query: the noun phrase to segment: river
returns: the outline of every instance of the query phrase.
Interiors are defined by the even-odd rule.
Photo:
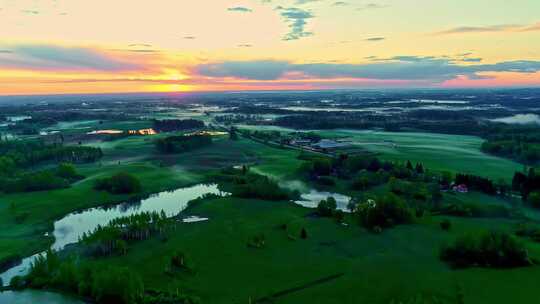
[[[54,223],[54,229],[53,233],[55,240],[51,248],[55,250],[62,250],[66,245],[76,243],[83,234],[93,230],[99,225],[103,226],[109,223],[113,219],[140,213],[145,212],[159,212],[164,211],[168,217],[175,216],[187,207],[188,202],[205,194],[223,194],[218,188],[217,184],[200,184],[190,187],[182,188],[172,191],[167,191],[152,195],[145,199],[135,202],[126,202],[107,208],[99,207],[87,209],[83,211],[70,213]],[[8,292],[0,293],[0,304],[7,303],[41,303],[45,304],[50,303],[81,303],[80,301],[60,295],[52,293],[33,290],[32,291],[12,292]],[[40,253],[23,259],[21,263],[9,269],[0,275],[4,284],[8,284],[14,276],[26,274],[33,260],[39,255],[44,253]],[[194,222],[198,222],[189,220],[184,223]]]

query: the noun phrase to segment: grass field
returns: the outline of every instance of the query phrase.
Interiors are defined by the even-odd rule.
[[[142,181],[144,193],[153,193],[169,189],[200,182],[203,177],[194,173],[178,172],[173,169],[161,168],[148,162],[122,165],[113,165],[100,167],[96,165],[80,166],[79,171],[88,178],[73,185],[69,188],[50,191],[11,194],[0,196],[0,259],[13,254],[25,256],[38,251],[44,250],[51,239],[44,236],[44,232],[52,230],[53,221],[71,212],[108,203],[118,202],[126,200],[129,196],[121,195],[112,195],[106,192],[97,192],[93,188],[95,178],[110,176],[118,172],[128,172],[137,176]]]
[[[354,145],[379,154],[384,158],[399,161],[423,162],[424,166],[432,170],[457,172],[461,172],[490,177],[496,181],[500,179],[511,180],[515,171],[523,170],[523,166],[513,161],[485,154],[479,150],[483,140],[478,137],[470,136],[424,133],[391,132],[373,131],[339,130],[334,131],[321,131],[322,135],[330,137],[345,137],[351,140]]]
[[[449,233],[440,229],[439,224],[444,217],[426,217],[411,225],[395,227],[377,235],[360,228],[352,218],[347,218],[349,226],[337,224],[334,220],[311,217],[312,211],[289,203],[227,198],[203,201],[186,212],[211,219],[206,222],[181,225],[166,242],[154,239],[134,244],[126,256],[92,260],[99,267],[115,264],[129,267],[141,274],[147,287],[165,290],[178,290],[201,297],[203,303],[253,303],[259,299],[278,294],[275,302],[284,304],[311,303],[359,303],[388,304],[392,299],[407,300],[418,295],[436,296],[445,303],[456,303],[457,291],[462,289],[467,303],[524,303],[534,301],[540,266],[508,270],[490,270],[482,269],[452,270],[438,259],[439,247],[459,235],[492,229],[511,230],[518,221],[502,217],[486,218],[451,218],[452,228]],[[171,155],[155,154],[153,140],[160,135],[129,137],[114,141],[94,144],[104,149],[105,157],[101,162],[77,167],[87,178],[67,189],[0,196],[0,259],[13,254],[27,255],[44,249],[52,240],[42,234],[50,230],[53,221],[73,211],[124,200],[128,197],[93,191],[94,179],[123,171],[129,172],[141,178],[145,192],[151,193],[205,181],[214,170],[224,167],[247,164],[252,171],[274,177],[285,185],[298,177],[297,170],[303,162],[297,158],[299,151],[273,147],[243,138],[232,142],[225,136],[215,137],[213,145],[186,153]],[[336,130],[320,132],[325,136],[348,138],[357,145],[386,159],[420,161],[429,169],[472,173],[495,178],[511,178],[512,171],[522,169],[518,164],[483,154],[478,150],[481,140],[474,137],[416,133],[398,133]],[[196,274],[179,273],[172,276],[164,271],[167,258],[178,250],[186,252],[196,264]],[[473,192],[465,195],[445,196],[446,201],[468,204],[510,206],[508,201]],[[258,249],[247,247],[248,239],[259,234],[265,234],[266,248]],[[531,256],[540,259],[540,244],[527,241]],[[346,182],[341,182],[332,190],[353,195]],[[307,228],[309,237],[306,241],[298,238],[301,228]],[[385,185],[369,190],[374,193],[386,191]],[[278,227],[283,223],[288,225],[288,232]]]
[[[429,217],[414,225],[400,226],[377,235],[365,231],[352,221],[349,226],[338,225],[334,220],[308,217],[310,211],[285,202],[274,202],[225,198],[205,202],[190,209],[189,214],[210,217],[208,222],[181,225],[165,244],[155,239],[135,244],[126,256],[94,260],[98,267],[114,264],[128,266],[140,273],[148,287],[165,290],[178,290],[200,296],[203,303],[247,303],[288,289],[299,289],[276,298],[274,303],[360,303],[387,304],[393,299],[408,299],[418,295],[434,295],[447,303],[456,303],[457,289],[463,287],[466,303],[525,303],[537,298],[536,283],[540,273],[540,266],[510,270],[490,270],[482,269],[452,270],[438,259],[439,246],[461,234],[482,231],[495,227],[508,230],[515,223],[509,220],[450,218],[453,224],[451,232],[445,232],[439,228],[440,217]],[[167,258],[177,250],[187,253],[196,265],[196,274],[166,275],[164,271]],[[261,249],[250,248],[246,245],[249,238],[262,233],[266,238],[266,247]],[[298,236],[302,227],[306,228],[310,237],[306,240],[291,240],[287,235]],[[534,257],[540,257],[540,246],[531,242],[528,247]],[[335,275],[341,276],[319,284],[312,282]],[[288,233],[278,227],[285,223],[289,225]]]
[[[116,121],[110,121],[88,120],[84,120],[86,121],[61,122],[57,124],[50,127],[43,129],[46,131],[61,130],[65,134],[72,134],[85,133],[90,132],[96,130],[124,130],[122,131],[143,129],[152,127],[152,121],[148,120],[138,120]]]
[[[353,146],[376,154],[383,159],[404,162],[408,160],[414,163],[421,162],[429,169],[439,171],[445,171],[466,173],[489,177],[496,181],[501,180],[510,181],[516,171],[522,171],[524,166],[514,161],[482,153],[480,149],[483,139],[473,136],[441,134],[416,132],[393,132],[362,130],[349,130],[340,129],[336,130],[312,130],[324,137],[331,138],[342,138],[350,141]],[[285,133],[293,132],[296,130],[273,126],[260,126],[238,125],[242,129],[266,131],[277,131]]]
[[[243,139],[231,141],[223,137],[216,139],[214,145],[188,153],[169,156],[161,156],[154,153],[153,137],[138,136],[98,144],[103,150],[105,155],[103,160],[96,164],[80,165],[77,170],[87,178],[66,189],[49,191],[0,195],[0,259],[13,254],[28,255],[46,248],[51,239],[44,236],[45,231],[51,231],[53,221],[73,211],[125,200],[127,196],[111,195],[106,192],[98,192],[92,189],[95,178],[110,176],[118,172],[130,172],[141,180],[144,193],[153,193],[201,182],[207,179],[206,174],[214,170],[228,166],[247,164],[253,165],[253,169],[276,178],[291,175],[302,162],[296,159],[298,152],[289,150],[272,148],[255,142]],[[164,166],[157,165],[165,160],[171,165]],[[23,222],[17,222],[17,218],[23,218]]]

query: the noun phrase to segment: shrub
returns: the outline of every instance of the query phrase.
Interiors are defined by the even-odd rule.
[[[468,235],[460,237],[452,244],[441,249],[441,259],[454,267],[459,268],[477,266],[481,267],[502,268],[506,268],[528,266],[532,264],[525,246],[510,234],[501,232],[489,232],[475,237]]]
[[[25,283],[24,279],[20,276],[15,276],[13,277],[12,277],[9,284],[11,288],[12,288],[15,290],[23,289],[25,287]]]
[[[319,176],[325,176],[330,175],[330,174],[332,170],[332,163],[330,159],[324,158],[318,158],[311,161],[311,173],[316,175]]]
[[[185,253],[178,251],[176,251],[170,258],[169,260],[169,264],[166,271],[168,272],[172,272],[177,270],[181,271],[194,272],[194,265],[191,259]]]
[[[345,217],[345,213],[341,210],[336,210],[334,213],[334,218],[340,223],[342,223],[343,222]]]
[[[260,234],[253,236],[248,242],[248,247],[255,248],[259,248],[257,249],[264,248],[266,245],[266,239],[264,234]]]
[[[233,196],[244,198],[251,198],[267,200],[288,200],[292,195],[291,193],[283,189],[273,180],[265,176],[251,173],[246,174],[248,175],[236,176],[233,179],[232,189],[230,191]]]
[[[325,176],[321,176],[316,180],[318,184],[326,186],[333,186],[335,185],[335,181],[331,177]]]
[[[142,188],[140,181],[134,176],[128,173],[119,173],[109,178],[101,179],[97,180],[93,188],[99,191],[107,191],[113,194],[127,194],[140,192]]]
[[[536,208],[540,208],[540,192],[538,191],[534,191],[528,194],[527,201],[532,207]]]
[[[182,294],[177,293],[179,292],[173,293],[166,293],[162,291],[153,291],[153,292],[145,294],[141,304],[195,304],[200,303],[199,299],[195,297],[189,296]]]
[[[540,242],[540,230],[537,226],[528,224],[520,224],[517,229],[516,231],[516,235],[519,236],[523,237],[527,237],[531,239],[536,242]]]
[[[440,225],[441,229],[445,231],[449,231],[451,227],[451,223],[450,220],[446,219],[442,220],[444,221],[441,221]]]
[[[56,170],[56,176],[66,179],[70,181],[74,181],[80,179],[81,179],[81,175],[78,174],[75,167],[71,164],[67,163],[61,163]]]
[[[53,171],[48,170],[43,171],[35,172],[25,174],[18,178],[4,181],[0,186],[2,190],[8,193],[19,192],[27,192],[42,191],[65,188],[69,187],[69,182],[63,178],[56,176]]]

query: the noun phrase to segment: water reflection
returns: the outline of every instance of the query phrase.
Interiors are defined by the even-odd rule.
[[[109,223],[113,219],[144,212],[159,212],[163,211],[169,217],[175,216],[186,208],[189,201],[193,200],[206,194],[215,194],[220,195],[224,194],[218,188],[217,183],[208,185],[200,184],[194,186],[156,194],[141,200],[127,202],[117,205],[106,207],[93,208],[82,211],[74,212],[55,222],[53,234],[56,239],[51,248],[55,250],[60,250],[69,244],[76,243],[83,234],[96,229],[99,225],[103,226]],[[21,263],[1,274],[0,277],[5,284],[9,284],[11,278],[17,275],[24,275],[28,270],[31,263],[40,253],[33,256],[23,259]]]
[[[301,194],[301,198],[299,200],[293,201],[297,204],[307,208],[316,208],[321,200],[325,200],[329,197],[333,197],[336,201],[337,205],[337,209],[345,212],[349,212],[349,209],[347,207],[349,203],[351,198],[348,196],[342,194],[313,190],[315,189],[311,189],[308,193]]]
[[[15,292],[11,291],[1,292],[0,295],[0,303],[4,304],[84,304],[84,302],[68,296],[60,294],[50,292],[34,290],[24,290]]]

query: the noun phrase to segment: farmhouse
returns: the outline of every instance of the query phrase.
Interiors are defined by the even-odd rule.
[[[468,193],[468,187],[464,184],[461,184],[453,186],[453,191],[461,193]]]

